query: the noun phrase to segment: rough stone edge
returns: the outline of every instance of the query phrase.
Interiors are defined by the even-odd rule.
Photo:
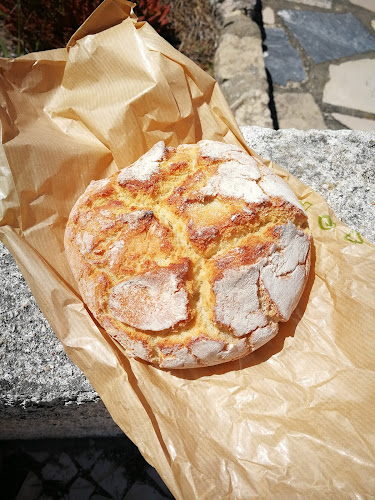
[[[61,401],[48,405],[37,404],[25,407],[20,406],[12,407],[2,407],[0,433],[0,441],[20,439],[35,439],[87,437],[111,437],[124,436],[123,432],[113,420],[103,402],[98,397],[96,401],[89,401],[79,404],[73,401],[68,404]]]
[[[375,158],[372,152],[375,146],[375,132],[370,132],[350,130],[310,130],[286,129],[272,130],[259,127],[246,127],[240,127],[246,143],[264,159],[273,161],[292,174],[323,197],[334,212],[337,218],[370,241],[375,243],[375,231],[373,222],[375,215],[375,207],[373,203],[375,196]]]
[[[262,50],[262,35],[261,30],[257,23],[252,19],[256,17],[257,0],[210,0],[216,20],[221,32],[215,54],[214,75],[222,89],[225,96],[229,93],[235,93],[235,87],[239,80],[246,81],[249,77],[248,72],[237,73],[235,78],[225,81],[225,89],[219,76],[221,72],[218,66],[218,59],[217,55],[222,47],[224,34],[234,34],[240,38],[247,36],[258,39],[261,50]],[[249,125],[258,125],[268,127],[278,128],[276,118],[272,115],[271,110],[275,106],[270,97],[270,81],[267,74],[263,57],[261,63],[261,67],[254,59],[250,64],[258,69],[260,73],[264,75],[265,84],[267,91],[262,89],[257,97],[258,102],[267,102],[268,104],[264,111],[265,115],[263,123],[252,123]],[[253,103],[250,95],[246,95],[241,101],[241,108],[253,109]],[[232,111],[236,119],[240,125],[244,126],[236,112],[236,105],[233,104]],[[247,33],[244,32],[244,23],[247,23]]]

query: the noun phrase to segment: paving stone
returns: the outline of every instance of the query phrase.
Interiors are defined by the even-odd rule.
[[[99,482],[99,485],[113,497],[113,498],[117,499],[123,498],[123,494],[127,486],[127,479],[125,473],[124,467],[118,467],[114,472],[109,475]]]
[[[329,80],[324,87],[323,98],[323,102],[334,105],[367,112],[371,113],[375,113],[375,59],[360,59],[362,60],[350,61],[337,65],[330,65],[329,70]]]
[[[275,92],[274,97],[279,127],[284,129],[293,128],[301,130],[318,129],[325,129],[327,128],[324,121],[322,113],[310,93],[297,93],[291,92],[281,93]]]
[[[74,457],[75,459],[83,469],[87,471],[88,470],[97,462],[101,454],[101,452],[97,450],[88,449],[80,453]]]
[[[287,0],[290,2],[303,4],[315,7],[330,9],[332,6],[332,0]]]
[[[149,466],[146,471],[147,475],[154,481],[165,494],[170,495],[170,491],[169,490],[158,473],[154,467]]]
[[[162,495],[153,488],[151,486],[137,482],[136,481],[130,489],[124,498],[124,500],[164,500],[167,498]]]
[[[56,462],[50,462],[46,464],[42,470],[42,475],[45,480],[51,480],[66,483],[72,479],[76,475],[78,471],[71,459],[67,454],[63,452],[59,456]]]
[[[367,52],[375,49],[375,39],[358,20],[351,14],[341,14],[320,12],[289,10],[282,10],[277,13],[283,19],[298,41],[314,61],[318,63],[351,55]]]
[[[271,7],[267,6],[262,11],[262,16],[263,24],[270,25],[276,24],[275,23],[275,15],[273,10]]]
[[[42,491],[42,484],[40,480],[33,472],[29,472],[18,493],[15,500],[33,500],[39,497]]]
[[[68,495],[69,500],[78,500],[89,499],[95,489],[95,486],[84,478],[78,477],[73,483],[70,488],[69,493],[69,497]]]
[[[48,452],[44,451],[32,451],[34,452],[29,452],[29,455],[33,458],[38,462],[41,463],[45,461],[50,455]]]
[[[353,4],[362,7],[373,12],[375,12],[375,1],[373,0],[348,0]]]
[[[265,44],[268,49],[264,55],[265,65],[271,75],[273,83],[284,86],[286,85],[288,81],[294,81],[296,82],[303,81],[306,77],[299,54],[290,44],[284,30],[280,28],[265,28],[266,36]]]
[[[105,459],[102,459],[98,460],[90,474],[93,479],[98,483],[103,480],[107,477],[109,476],[116,470],[117,466],[114,462]]]
[[[332,113],[332,117],[347,127],[353,130],[368,131],[375,131],[375,120],[371,120],[352,116],[339,113]]]

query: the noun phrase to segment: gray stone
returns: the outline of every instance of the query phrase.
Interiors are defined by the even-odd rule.
[[[268,85],[264,65],[259,26],[241,13],[235,11],[228,19],[233,21],[225,25],[215,56],[215,76],[220,85],[236,119],[239,124],[252,124],[267,127],[273,127],[269,107]]]
[[[89,449],[85,449],[85,450],[75,456],[75,459],[79,464],[85,471],[89,470],[98,460],[101,455],[101,452],[97,450]]]
[[[229,34],[225,33],[221,38],[218,48],[215,55],[215,75],[219,83],[230,79],[236,76],[249,73],[259,77],[260,70],[264,71],[263,55],[261,47],[260,38],[254,37],[240,37],[234,34]]]
[[[106,491],[114,498],[123,498],[123,494],[127,486],[127,481],[124,468],[118,467],[114,472],[109,475],[99,482],[99,485]]]
[[[56,389],[56,400],[52,401],[46,406],[42,401],[38,403],[37,396],[33,396],[33,402],[30,402],[30,395],[26,395],[24,400],[27,406],[22,406],[11,390],[8,394],[0,393],[0,398],[8,400],[6,405],[0,405],[1,424],[0,429],[0,439],[29,439],[102,436],[124,436],[123,432],[115,423],[97,394],[92,400],[87,399],[78,404],[73,390],[70,397],[65,393],[63,399]],[[28,357],[20,355],[19,366],[28,365]],[[41,380],[36,391],[37,394],[46,389]],[[13,375],[11,371],[6,378],[11,382]],[[16,338],[16,343],[20,344],[22,340]],[[10,336],[9,330],[5,332],[5,336]]]
[[[254,73],[248,73],[237,76],[221,84],[221,88],[226,99],[239,125],[255,125],[264,127],[273,128],[273,125],[268,105],[269,101],[269,97],[264,88],[261,84],[261,80],[256,78],[255,69]]]
[[[7,249],[0,242],[0,273],[2,280],[2,291],[0,298],[0,439],[27,439],[70,436],[123,435],[122,431],[117,426],[87,379],[66,355],[60,342],[39,309],[21,273]],[[50,366],[50,370],[45,370],[46,366]]]
[[[115,463],[106,459],[102,458],[103,459],[98,460],[90,474],[93,479],[98,483],[110,475],[116,470],[117,466]]]
[[[76,500],[89,499],[95,489],[95,486],[84,478],[78,477],[73,483],[70,488],[69,493],[69,497],[68,495],[69,500]]]
[[[222,35],[226,35],[230,34],[235,35],[240,38],[249,37],[256,37],[261,41],[260,30],[258,25],[254,22],[247,16],[238,10],[230,13],[226,16],[223,25],[221,33]]]
[[[315,129],[325,129],[326,127],[322,114],[311,94],[307,93],[285,92],[281,93],[276,91],[274,94],[274,98],[278,120],[279,128],[293,128],[302,130]]]
[[[257,0],[210,0],[210,3],[213,8],[214,13],[219,22],[222,22],[224,18],[234,11],[240,11],[246,14],[251,14],[256,6]]]
[[[371,120],[352,116],[339,113],[332,113],[332,117],[347,127],[353,130],[370,131],[375,131],[375,120]]]
[[[323,97],[323,102],[330,104],[367,112],[371,113],[375,113],[375,59],[361,59],[359,60],[346,62],[339,65],[330,65],[329,70],[329,80],[324,88]]]
[[[72,479],[76,475],[78,471],[75,465],[70,458],[66,453],[62,453],[55,462],[50,462],[46,464],[42,470],[42,475],[44,480],[49,480],[60,481],[66,483]]]
[[[49,456],[49,453],[45,451],[32,451],[34,452],[29,452],[29,455],[35,460],[40,463],[46,461]]]
[[[153,467],[149,466],[146,470],[147,475],[151,478],[166,495],[170,495],[170,491],[169,490],[158,473]]]
[[[375,49],[375,39],[357,19],[351,14],[342,14],[319,12],[288,10],[282,10],[277,13],[285,22],[294,35],[312,59],[317,63],[352,55],[367,52]]]
[[[375,133],[346,130],[302,131],[290,129],[276,131],[257,127],[242,127],[242,131],[247,144],[265,159],[274,161],[286,170],[290,172],[321,195],[333,209],[338,218],[371,241],[375,242],[375,207],[372,203],[375,199]]]
[[[16,500],[33,500],[39,497],[42,491],[42,484],[40,480],[33,472],[29,472],[26,477],[16,497]]]
[[[290,44],[284,30],[280,28],[265,28],[266,36],[265,45],[266,47],[266,51],[264,55],[265,65],[271,75],[273,83],[284,86],[290,81],[298,82],[303,81],[306,77],[299,54]]]

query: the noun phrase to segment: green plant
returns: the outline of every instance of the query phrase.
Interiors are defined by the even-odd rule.
[[[0,48],[2,52],[4,57],[8,58],[9,56],[9,54],[6,46],[3,40],[0,37]]]

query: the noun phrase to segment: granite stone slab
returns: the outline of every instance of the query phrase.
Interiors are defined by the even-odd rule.
[[[317,63],[352,55],[357,54],[364,53],[375,49],[375,38],[367,30],[356,17],[349,13],[343,14],[320,12],[289,10],[282,10],[277,13],[284,21],[293,34],[312,59]]]
[[[274,84],[285,86],[288,81],[300,82],[304,80],[306,76],[302,63],[297,50],[292,47],[289,42],[285,31],[281,28],[265,28],[266,38],[264,43],[266,47],[265,66],[270,73]]]
[[[303,131],[292,129],[278,130],[262,129],[258,127],[242,127],[242,131],[247,144],[265,159],[273,161],[311,187],[326,200],[339,219],[371,241],[375,243],[375,207],[373,203],[375,199],[375,133],[358,131],[342,130],[315,130]]]
[[[0,274],[2,286],[0,297],[0,439],[21,439],[26,438],[103,435],[119,435],[124,434],[113,421],[105,407],[90,383],[78,367],[68,358],[61,344],[41,312],[13,258],[6,248],[0,242]]]
[[[42,315],[29,289],[9,252],[0,244],[0,275],[2,290],[0,296],[1,333],[0,348],[0,439],[22,439],[26,438],[121,435],[122,431],[116,426],[98,395],[84,375],[69,359],[64,352],[60,343]],[[369,239],[375,242],[375,206],[371,204],[375,199],[375,133],[347,131],[321,131],[275,130],[258,127],[243,127],[242,131],[249,146],[266,159],[271,159],[312,187],[324,197],[340,219]]]

